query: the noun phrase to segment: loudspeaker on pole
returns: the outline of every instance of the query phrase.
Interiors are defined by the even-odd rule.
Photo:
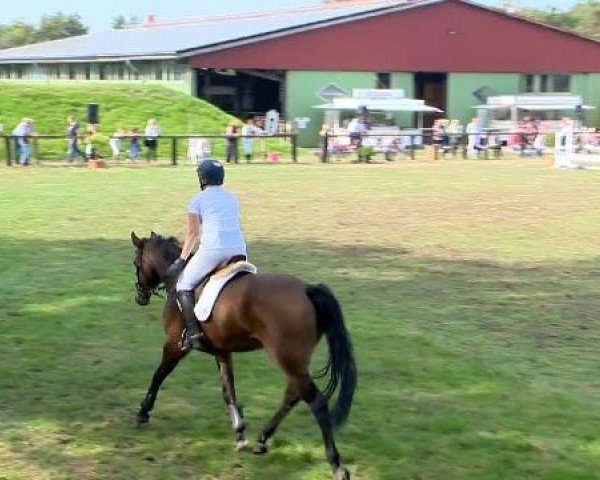
[[[87,106],[87,123],[90,124],[95,125],[99,124],[99,105],[95,103],[89,103]]]

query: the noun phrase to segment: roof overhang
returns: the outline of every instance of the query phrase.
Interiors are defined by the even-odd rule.
[[[100,56],[78,57],[23,57],[16,60],[8,59],[0,59],[0,64],[25,64],[68,63],[77,64],[94,62],[95,63],[104,63],[132,61],[157,60],[177,60],[181,58],[177,55],[172,53],[158,54],[147,54],[136,56]]]

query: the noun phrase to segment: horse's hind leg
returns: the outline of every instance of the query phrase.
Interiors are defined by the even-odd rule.
[[[257,441],[257,443],[253,450],[255,454],[263,454],[268,451],[267,442],[272,435],[274,434],[280,423],[297,403],[300,399],[300,396],[298,392],[298,387],[292,380],[288,380],[288,384],[285,392],[283,401],[277,412],[275,414],[265,425],[262,429]]]
[[[163,382],[168,376],[173,371],[180,361],[186,354],[186,352],[182,352],[176,342],[168,341],[163,347],[163,354],[161,363],[156,370],[154,374],[149,388],[142,402],[136,418],[136,426],[146,425],[149,421],[149,413],[153,408],[160,388]]]
[[[325,447],[327,459],[334,473],[334,480],[350,480],[350,473],[341,465],[341,459],[334,442],[332,425],[325,396],[319,390],[312,379],[307,375],[302,381],[302,388],[301,397],[307,403],[311,410],[321,429]]]
[[[246,427],[241,409],[237,403],[232,364],[231,353],[221,354],[216,356],[217,365],[222,383],[222,390],[224,401],[228,407],[231,418],[233,428],[236,434],[237,450],[240,450],[247,445],[246,432]]]

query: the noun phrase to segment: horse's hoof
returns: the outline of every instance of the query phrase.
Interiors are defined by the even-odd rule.
[[[150,418],[148,414],[139,412],[135,415],[134,421],[134,425],[136,428],[140,428],[148,426]]]
[[[253,453],[257,455],[261,455],[267,453],[268,449],[267,445],[263,443],[257,443],[254,448],[253,451]]]
[[[236,444],[236,451],[238,452],[243,450],[247,447],[248,443],[247,439],[242,439],[244,440],[238,440]]]
[[[349,471],[345,468],[343,467],[339,467],[334,474],[333,480],[350,480],[350,475]]]

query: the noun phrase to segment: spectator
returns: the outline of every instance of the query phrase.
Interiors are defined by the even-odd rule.
[[[238,152],[238,139],[240,135],[238,126],[236,121],[232,120],[229,123],[226,129],[226,162],[229,163],[233,160],[235,163],[239,163]]]
[[[109,143],[112,153],[112,157],[115,162],[119,164],[120,158],[121,139],[125,136],[125,132],[122,128],[118,128],[110,139]]]
[[[96,158],[96,151],[94,143],[94,137],[96,133],[95,127],[91,124],[87,126],[86,135],[84,142],[86,144],[85,153],[85,157],[86,161],[92,160]]]
[[[31,153],[29,146],[29,139],[33,134],[33,120],[29,118],[25,117],[15,128],[12,133],[16,140],[19,156],[19,163],[23,166],[29,165]]]
[[[534,121],[529,118],[525,118],[521,123],[518,129],[519,137],[520,151],[522,157],[534,149],[534,143],[537,136],[537,128]]]
[[[248,163],[252,159],[253,147],[253,136],[261,134],[262,130],[255,126],[254,120],[252,118],[248,118],[241,132],[246,160]]]
[[[155,119],[150,119],[147,123],[145,130],[145,138],[144,143],[147,148],[147,152],[146,157],[147,161],[153,160],[157,160],[157,140],[161,133],[161,129],[158,123]]]
[[[458,119],[452,119],[448,125],[447,130],[449,141],[450,146],[454,155],[456,154],[461,137],[463,133],[463,127]]]
[[[132,128],[129,134],[130,141],[129,150],[129,161],[138,161],[140,154],[140,133],[138,128]]]
[[[468,152],[474,152],[480,150],[482,142],[482,131],[480,119],[477,117],[473,117],[469,123],[466,128],[466,134],[468,135],[468,139],[467,148]]]
[[[354,117],[349,123],[347,127],[347,132],[350,138],[351,146],[354,148],[359,149],[362,145],[362,136],[366,131],[366,126],[358,117]]]
[[[78,155],[85,161],[86,157],[85,153],[80,150],[78,146],[78,135],[79,125],[74,116],[70,116],[67,118],[68,128],[67,126],[68,146],[68,150],[67,154],[68,162],[72,163]]]

